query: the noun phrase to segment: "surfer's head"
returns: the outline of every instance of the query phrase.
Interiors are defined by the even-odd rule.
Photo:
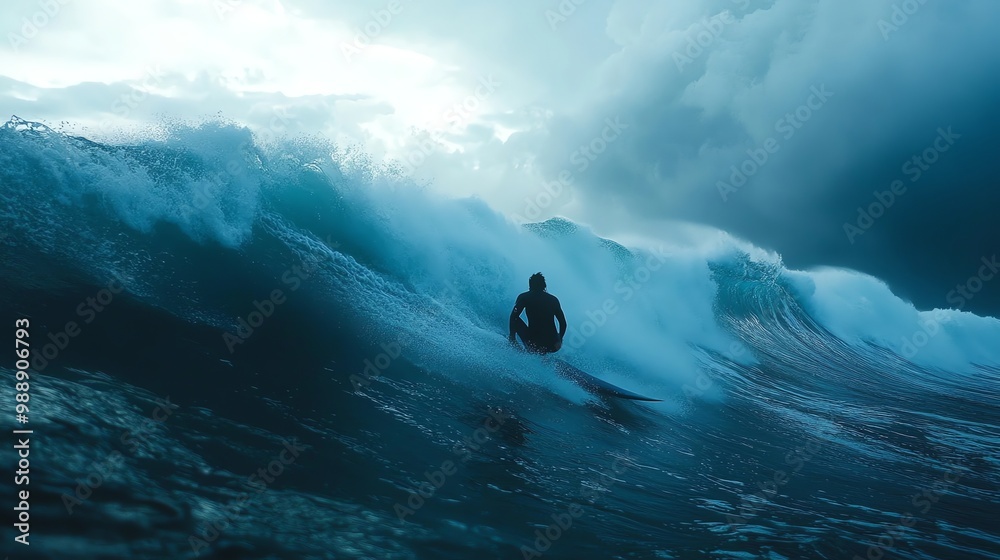
[[[544,276],[539,272],[532,275],[529,279],[529,289],[533,291],[544,291],[546,288],[546,282]]]

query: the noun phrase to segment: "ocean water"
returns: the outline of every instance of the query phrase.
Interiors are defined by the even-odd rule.
[[[230,124],[169,125],[146,136],[101,143],[16,119],[0,129],[0,305],[13,343],[16,319],[25,319],[32,350],[28,423],[15,422],[15,355],[0,363],[4,427],[31,430],[30,483],[15,482],[14,434],[5,445],[3,553],[13,558],[348,558],[395,559],[1000,558],[1000,320],[951,310],[916,310],[876,278],[839,269],[789,270],[779,256],[722,233],[693,243],[661,238],[624,247],[566,219],[516,225],[476,198],[444,198],[357,154],[335,150],[320,139],[293,139],[259,146],[247,130]],[[507,314],[530,274],[542,270],[572,327],[560,357],[592,374],[663,403],[605,401],[558,377],[539,358],[515,352],[506,343]],[[17,491],[30,490],[30,546],[16,542]]]

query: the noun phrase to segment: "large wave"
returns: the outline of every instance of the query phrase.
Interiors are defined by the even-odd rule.
[[[690,345],[726,355],[736,339],[766,332],[769,343],[807,352],[789,319],[813,322],[827,341],[832,336],[862,352],[870,344],[922,365],[956,372],[999,362],[1000,321],[951,310],[918,311],[877,279],[849,270],[787,271],[778,257],[721,233],[693,247],[662,239],[628,248],[593,235],[586,227],[561,219],[518,227],[475,197],[451,199],[432,194],[390,170],[318,140],[297,139],[266,147],[255,144],[250,131],[232,124],[168,125],[157,138],[127,145],[100,144],[15,118],[0,129],[0,179],[9,280],[44,289],[59,281],[102,284],[112,277],[126,279],[130,292],[185,319],[233,326],[233,302],[226,294],[228,281],[246,284],[244,272],[253,273],[251,302],[286,284],[281,277],[293,263],[321,259],[316,288],[349,303],[355,314],[377,328],[408,330],[428,344],[427,356],[483,356],[501,347],[507,311],[529,274],[542,270],[566,308],[571,324],[566,353],[585,362],[637,375],[639,383],[668,385],[688,382],[696,369]],[[48,259],[48,265],[15,256],[28,254]],[[741,320],[760,322],[734,332]]]

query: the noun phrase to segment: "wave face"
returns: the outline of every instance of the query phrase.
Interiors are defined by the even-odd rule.
[[[96,143],[15,118],[0,130],[1,306],[8,321],[28,317],[33,345],[30,424],[35,443],[30,484],[33,553],[52,558],[852,558],[998,558],[1000,485],[998,383],[1000,379],[1000,321],[949,310],[918,312],[876,279],[845,270],[788,271],[778,257],[721,234],[695,246],[663,240],[626,248],[563,218],[518,227],[475,198],[450,199],[432,194],[363,158],[308,138],[260,146],[247,130],[229,124],[173,125],[127,145]],[[629,390],[665,399],[656,405],[601,401],[559,377],[540,359],[515,352],[506,343],[506,321],[512,301],[538,269],[561,301],[571,326],[561,358]],[[13,383],[4,383],[3,402],[14,403]],[[4,476],[0,491],[14,496],[13,480]]]

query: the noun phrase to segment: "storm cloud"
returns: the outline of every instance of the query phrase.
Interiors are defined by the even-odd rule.
[[[631,131],[607,155],[596,160],[578,182],[587,221],[606,226],[598,209],[609,204],[623,205],[628,214],[653,221],[671,218],[713,225],[779,252],[790,266],[834,265],[854,268],[885,279],[896,293],[925,308],[957,305],[946,301],[949,292],[978,274],[984,262],[1000,251],[1000,230],[996,218],[1000,197],[994,157],[1000,144],[996,136],[1000,50],[996,49],[990,22],[1000,13],[1000,6],[986,2],[775,2],[755,3],[706,2],[687,28],[651,25],[660,12],[665,22],[672,7],[658,3],[617,3],[609,20],[621,9],[648,13],[631,31],[632,42],[622,50],[620,63],[608,76],[607,89],[619,82],[618,93],[587,111],[595,115],[615,114],[631,124]],[[975,298],[965,298],[966,308],[996,315],[1000,289],[983,289]]]
[[[95,123],[115,115],[115,101],[140,91],[144,102],[120,117],[147,122],[166,117],[205,118],[216,114],[265,130],[278,112],[288,133],[321,132],[341,143],[360,143],[374,158],[400,162],[415,179],[452,196],[478,196],[517,221],[565,215],[609,236],[660,235],[669,224],[686,223],[716,227],[780,254],[789,267],[838,266],[873,274],[920,308],[957,307],[993,316],[1000,314],[1000,283],[989,265],[1000,251],[996,161],[1000,54],[995,38],[1000,5],[993,1],[893,0],[514,0],[500,4],[402,0],[328,4],[317,0],[189,2],[158,0],[122,8],[97,0],[88,4],[65,2],[30,39],[23,30],[45,3],[14,1],[0,18],[4,36],[0,107],[27,119]],[[149,84],[150,64],[164,77]]]

